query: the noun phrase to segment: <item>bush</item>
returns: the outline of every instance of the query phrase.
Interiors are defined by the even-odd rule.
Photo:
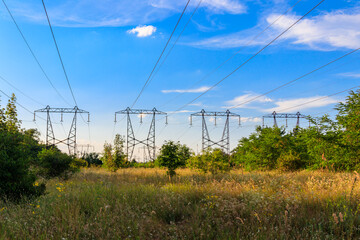
[[[99,155],[98,153],[87,153],[83,155],[82,158],[84,160],[87,162],[87,166],[90,167],[92,166],[97,167],[102,166],[103,162],[100,160]]]
[[[203,151],[201,155],[193,156],[193,157],[189,159],[188,164],[187,164],[189,168],[194,169],[200,170],[201,172],[205,173],[209,172],[214,175],[220,172],[225,172],[230,171],[231,168],[229,160],[229,155],[225,153],[220,149],[212,149],[210,148],[204,151]]]
[[[48,149],[43,149],[38,155],[39,161],[38,159],[37,170],[39,175],[47,179],[55,177],[60,177],[67,178],[69,174],[74,172],[79,169],[78,162],[70,156],[66,154],[55,148]]]

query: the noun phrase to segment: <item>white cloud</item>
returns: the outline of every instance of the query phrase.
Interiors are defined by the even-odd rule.
[[[227,108],[234,107],[240,104],[243,104],[240,106],[236,108],[249,108],[249,104],[252,102],[256,103],[266,103],[273,102],[273,100],[271,98],[264,96],[259,97],[255,99],[254,98],[260,95],[252,92],[250,92],[243,95],[236,97],[232,100],[226,102],[226,105],[228,105],[222,108]],[[248,101],[252,101],[248,103],[247,103]]]
[[[168,90],[163,90],[160,92],[165,93],[202,93],[210,89],[210,87],[204,86],[202,87],[201,87],[194,89],[184,89]]]
[[[313,108],[322,107],[339,102],[339,101],[333,98],[329,97],[329,98],[324,97],[324,96],[312,96],[314,97],[300,98],[284,100],[279,100],[274,102],[276,106],[276,107],[271,108],[267,109],[264,109],[264,112],[272,112],[274,111],[279,112],[291,110],[289,111],[293,112]],[[316,99],[322,99],[318,100]],[[303,104],[305,105],[300,105]]]
[[[244,123],[249,122],[253,122],[257,123],[258,122],[262,122],[262,118],[258,117],[241,117],[241,122]]]
[[[127,33],[132,34],[136,34],[137,37],[146,37],[150,36],[154,33],[155,33],[157,29],[154,26],[150,25],[145,25],[143,26],[138,26],[132,29],[127,31]]]
[[[169,114],[184,113],[191,113],[195,111],[185,110],[180,110],[178,111],[170,111],[166,112]]]
[[[332,50],[342,48],[354,49],[360,47],[360,8],[347,9],[349,10],[327,12],[311,18],[306,18],[298,23],[283,36],[273,44],[278,44],[281,42],[290,41],[292,45],[301,45],[306,46],[311,49],[320,50]],[[245,46],[254,46],[263,45],[271,40],[286,29],[297,20],[301,17],[297,15],[290,15],[279,18],[280,14],[272,14],[261,18],[259,22],[255,27],[230,34],[208,38],[186,44],[192,46],[202,48],[233,48]],[[257,38],[253,40],[255,36],[273,22],[275,22],[270,29]]]
[[[291,39],[293,44],[301,44],[306,45],[313,49],[345,48],[352,49],[358,48],[360,45],[360,10],[355,10],[356,12],[347,14],[343,11],[339,11],[331,12],[314,17],[310,19],[305,19],[300,22],[286,34],[285,39]],[[273,26],[275,30],[282,31],[299,18],[301,16],[286,16],[280,21],[276,22]],[[267,18],[268,23],[272,22],[280,16],[276,15],[272,15]]]
[[[342,76],[352,78],[360,78],[360,73],[348,72],[349,73],[344,73],[339,74],[337,75]]]

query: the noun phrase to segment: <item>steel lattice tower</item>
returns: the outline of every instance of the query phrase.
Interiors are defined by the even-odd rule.
[[[167,113],[159,111],[155,108],[151,110],[137,109],[130,109],[129,107],[124,110],[116,112],[115,115],[115,122],[117,121],[116,118],[117,114],[122,114],[126,115],[127,119],[127,136],[126,140],[127,148],[127,155],[129,160],[131,160],[134,152],[135,146],[140,144],[146,146],[147,148],[150,160],[155,160],[156,151],[155,140],[156,133],[155,124],[156,115],[166,115],[166,125],[167,123]],[[135,137],[134,131],[132,126],[131,117],[132,113],[140,116],[140,123],[142,123],[142,119],[143,115],[152,115],[152,119],[149,130],[147,138],[144,140],[140,140]]]
[[[203,151],[211,147],[216,146],[217,146],[224,150],[229,154],[230,152],[230,121],[230,117],[238,117],[239,121],[239,125],[241,124],[241,120],[240,115],[233,113],[232,113],[228,110],[225,112],[206,112],[203,108],[200,112],[191,114],[190,117],[190,125],[192,125],[192,118],[195,116],[201,116],[202,118],[202,149]],[[214,122],[216,127],[217,124],[216,119],[218,117],[226,117],[225,124],[221,140],[219,141],[215,141],[211,140],[207,126],[206,121],[206,117],[214,117]]]
[[[60,144],[64,144],[68,146],[69,154],[72,155],[76,155],[77,141],[76,143],[77,121],[77,114],[84,114],[82,113],[88,114],[88,123],[90,120],[90,113],[84,110],[79,109],[76,105],[74,108],[51,108],[50,106],[46,106],[48,107],[34,111],[34,121],[36,121],[36,113],[45,113],[47,114],[47,118],[46,141],[46,146],[51,146]],[[74,114],[74,115],[67,139],[60,140],[56,138],[54,133],[52,124],[50,116],[50,113],[60,113],[61,115],[61,122],[63,122],[63,114]]]
[[[272,118],[274,123],[273,127],[278,127],[277,120],[279,118],[285,118],[286,120],[286,127],[288,127],[288,119],[297,119],[296,126],[297,127],[301,126],[300,125],[300,118],[304,118],[304,119],[308,118],[308,116],[303,115],[299,112],[295,113],[297,114],[287,113],[276,113],[275,110],[272,114],[264,115],[263,118],[262,125],[264,128],[264,119],[267,118]],[[309,127],[310,125],[310,119],[309,121]]]

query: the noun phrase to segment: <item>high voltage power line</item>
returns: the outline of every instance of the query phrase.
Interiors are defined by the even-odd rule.
[[[21,104],[17,101],[15,101],[15,104],[19,106],[25,110],[26,111],[33,115],[33,112]],[[11,99],[11,97],[3,91],[0,89],[0,92],[8,98]],[[47,120],[41,117],[38,117],[41,119],[45,121]]]
[[[167,53],[163,60],[159,66],[156,71],[153,75],[151,80],[149,81],[151,82],[159,71],[169,56],[175,46],[185,30],[193,17],[200,6],[203,0],[200,0],[197,5],[192,14],[188,20],[180,33],[170,49]]]
[[[191,88],[202,82],[218,70],[228,62],[240,53],[244,48],[248,46],[255,40],[260,36],[272,26],[288,13],[302,0],[298,0],[296,3],[286,10],[283,14],[278,17],[265,28],[252,38],[242,47],[235,53],[210,72],[202,78],[191,85],[190,88]],[[169,100],[160,107],[162,107],[166,106],[168,104],[183,95],[185,94],[183,93],[179,93],[171,99]]]
[[[4,78],[1,76],[0,75],[0,79],[16,90],[29,99],[34,102],[42,106],[46,106],[45,105],[36,100],[22,91],[16,87]]]
[[[149,76],[142,88],[140,92],[133,103],[131,107],[132,109],[134,106],[137,102],[140,97],[145,89],[147,87],[151,80],[151,78],[154,72],[168,45],[171,40],[173,35],[183,16],[191,0],[188,0],[188,1],[180,16],[180,17],[177,22],[167,42],[158,59]]]
[[[186,104],[181,107],[177,109],[177,111],[181,110],[187,106],[191,104],[204,95],[213,89],[236,72],[245,65],[258,55],[273,43],[287,32],[294,26],[309,14],[314,10],[322,3],[326,0],[322,0],[318,3],[305,14],[302,16],[276,37],[258,51],[244,62],[230,73],[209,88],[198,96]]]
[[[326,67],[348,56],[360,50],[360,48],[358,48],[356,49],[351,51],[319,67],[301,76],[283,84],[266,92],[248,100],[231,107],[228,108],[231,109],[236,108],[238,107],[251,102],[257,99],[275,91],[288,85],[297,81]]]
[[[78,105],[69,80],[65,67],[60,53],[56,40],[51,24],[47,11],[44,1],[45,0],[42,0],[43,7],[45,12],[48,24],[51,31],[52,37],[58,54],[65,77],[68,84],[68,86],[70,90],[71,94],[76,106],[78,106]]]
[[[45,71],[35,54],[27,40],[22,32],[22,31],[16,21],[10,10],[5,2],[5,0],[2,0],[3,3],[12,20],[20,34],[22,38],[30,52],[32,56],[36,62],[40,69],[43,74],[54,90],[57,94],[66,104],[70,105],[67,101],[60,93],[54,85],[53,83]]]

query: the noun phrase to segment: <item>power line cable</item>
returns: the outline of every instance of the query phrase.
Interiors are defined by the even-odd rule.
[[[133,103],[131,107],[135,107],[134,106],[137,102],[140,97],[147,86],[158,64],[166,49],[168,45],[171,40],[174,33],[182,18],[191,0],[188,0],[188,1],[185,7],[182,12],[180,17],[177,22],[166,44],[159,57],[148,78],[137,97]]]
[[[5,0],[2,0],[2,1],[10,16],[20,34],[22,38],[30,52],[36,62],[43,74],[54,90],[57,94],[66,104],[70,105],[67,101],[60,93],[54,85],[47,74],[42,66],[39,61],[29,44],[23,33],[12,14],[10,10],[5,2]]]
[[[249,45],[266,31],[278,21],[294,8],[301,0],[298,0],[297,2],[288,9],[281,15],[277,18],[265,28],[251,39],[242,47],[235,53],[206,75],[202,78],[190,86],[190,88],[192,88],[198,84],[202,82],[232,59],[237,55],[244,49],[249,46]],[[185,94],[183,93],[179,93],[171,99],[161,106],[162,107],[166,106],[168,104],[173,101],[177,99],[181,96]]]
[[[257,99],[275,91],[288,85],[297,81],[326,67],[348,56],[360,50],[360,48],[358,48],[356,49],[351,51],[319,67],[297,78],[283,84],[277,87],[266,92],[248,100],[234,106],[228,108],[231,109],[236,108],[240,106],[251,102]]]
[[[152,81],[163,65],[169,56],[175,46],[185,30],[193,17],[200,6],[203,0],[200,0],[197,5],[192,14],[183,28],[181,32],[175,41],[170,49],[167,53],[165,57],[159,66],[156,71],[153,75],[149,83]]]
[[[15,101],[15,104],[19,106],[25,110],[26,111],[33,115],[33,112],[29,110],[29,109],[24,106],[17,101]],[[8,98],[11,99],[11,97],[3,91],[1,89],[0,92]],[[38,117],[41,119],[45,121],[47,120],[41,117]]]
[[[57,43],[56,40],[51,24],[47,11],[44,1],[45,0],[42,0],[43,7],[46,15],[49,27],[51,31],[52,37],[57,51],[61,64],[65,77],[67,81],[68,85],[69,88],[73,99],[77,107],[78,105],[74,95],[70,82],[65,68]]]
[[[30,96],[26,94],[22,91],[16,87],[4,78],[1,76],[0,75],[0,79],[16,90],[29,99],[38,104],[38,105],[45,106],[45,105],[36,100]]]
[[[276,37],[258,51],[244,62],[230,73],[209,88],[198,96],[189,102],[178,109],[176,111],[182,110],[182,109],[191,104],[204,95],[213,89],[236,72],[245,65],[258,55],[273,43],[287,32],[294,26],[309,14],[315,9],[323,2],[326,0],[322,0],[317,4],[305,14],[297,20],[286,29],[282,32]]]

